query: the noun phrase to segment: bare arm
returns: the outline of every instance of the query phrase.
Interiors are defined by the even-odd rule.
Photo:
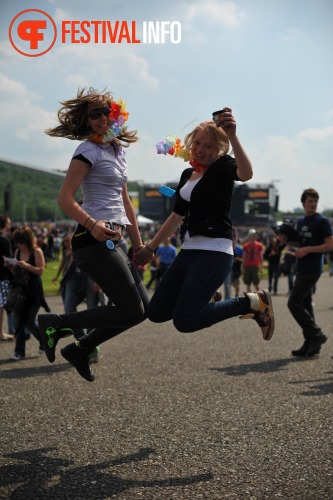
[[[65,261],[64,257],[63,257],[59,266],[56,274],[54,278],[52,278],[52,281],[53,283],[57,281],[58,278],[64,269],[65,265]]]
[[[250,180],[253,176],[252,165],[239,140],[236,135],[232,138],[230,138],[230,142],[232,146],[238,168],[237,170],[237,174],[240,180],[245,181]]]
[[[87,174],[90,168],[88,164],[82,161],[73,158],[70,163],[68,171],[58,196],[58,203],[67,215],[89,230],[95,239],[99,241],[105,241],[115,236],[115,231],[111,230],[105,226],[106,220],[97,221],[84,211],[80,204],[75,200],[75,196],[83,180]]]
[[[123,200],[126,214],[131,224],[126,227],[129,236],[133,246],[134,251],[136,251],[143,247],[142,241],[137,222],[136,215],[132,203],[128,194],[126,184],[123,189]]]
[[[89,215],[82,208],[79,203],[75,200],[75,196],[78,191],[83,180],[89,171],[89,165],[81,160],[73,159],[70,163],[68,171],[59,193],[58,198],[58,204],[67,215],[78,222],[79,224],[84,225]]]
[[[150,242],[136,254],[136,261],[141,265],[151,260],[153,256],[153,252],[166,238],[171,236],[177,231],[179,226],[183,220],[183,216],[179,215],[174,212],[173,211],[163,224],[162,226]]]
[[[301,258],[310,253],[323,253],[328,252],[333,250],[333,236],[328,236],[330,237],[325,238],[325,242],[323,244],[314,246],[310,246],[298,248],[295,251],[294,255],[299,258]]]
[[[38,247],[34,249],[35,263],[34,267],[32,264],[31,264],[25,261],[18,261],[17,265],[21,268],[25,269],[33,274],[38,275],[42,275],[45,268],[45,261],[43,251]]]
[[[227,135],[233,150],[233,151],[238,168],[236,173],[241,181],[247,181],[253,177],[253,171],[251,162],[248,157],[241,144],[236,134],[236,121],[232,114],[232,109],[226,107],[224,113],[220,115],[221,119],[220,124],[224,131]]]

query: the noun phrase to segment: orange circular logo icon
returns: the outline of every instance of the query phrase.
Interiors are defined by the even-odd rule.
[[[21,54],[28,57],[35,57],[42,56],[50,50],[56,42],[57,30],[54,20],[44,11],[36,9],[29,9],[22,11],[14,17],[9,26],[9,39],[14,49]]]

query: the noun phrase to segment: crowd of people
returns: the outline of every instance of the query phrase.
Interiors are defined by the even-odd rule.
[[[89,382],[95,380],[91,362],[97,359],[100,345],[145,320],[159,323],[171,320],[177,331],[187,333],[198,331],[234,317],[255,320],[265,341],[272,339],[275,327],[272,295],[278,294],[278,283],[282,274],[288,277],[288,308],[303,332],[304,342],[300,349],[292,351],[293,356],[316,356],[327,338],[316,322],[312,305],[312,293],[323,270],[323,255],[331,255],[333,248],[332,229],[328,220],[317,213],[318,193],[313,189],[304,190],[301,199],[305,215],[296,222],[292,237],[289,224],[282,224],[276,234],[271,230],[233,228],[230,218],[234,181],[246,182],[253,177],[253,167],[237,136],[235,118],[229,106],[214,114],[213,119],[198,124],[185,138],[182,155],[187,155],[191,165],[182,172],[175,195],[173,211],[160,227],[140,228],[127,189],[126,148],[138,141],[137,132],[128,130],[126,123],[128,116],[124,100],[115,101],[109,91],[99,92],[92,88],[79,90],[76,97],[64,102],[58,112],[58,125],[46,131],[49,136],[80,140],[80,144],[73,153],[58,199],[59,205],[74,223],[70,226],[25,224],[12,229],[9,216],[0,216],[0,302],[1,340],[15,340],[15,349],[11,359],[16,362],[25,358],[25,341],[32,334],[37,340],[39,354],[45,354],[49,362],[55,362],[57,344],[62,337],[74,337],[61,351],[62,356]],[[55,314],[50,311],[43,292],[42,277],[46,264],[56,259],[59,263],[53,282],[59,285],[64,307],[64,314]],[[268,289],[260,289],[264,267],[267,267]],[[3,331],[3,312],[7,309],[9,333]],[[77,306],[85,299],[88,307],[78,311]],[[75,195],[80,189],[82,196],[78,202]],[[217,291],[224,285],[224,297]],[[240,291],[242,283],[246,287],[243,295]],[[153,286],[155,290],[151,296],[147,293]],[[40,308],[45,308],[45,314],[38,314]]]
[[[77,312],[78,306],[83,303],[89,308],[108,304],[108,298],[98,284],[91,279],[87,273],[82,272],[73,258],[72,251],[73,224],[59,224],[33,223],[22,225],[12,225],[9,216],[0,216],[0,255],[22,261],[21,267],[17,266],[17,274],[13,273],[14,267],[0,263],[0,341],[15,341],[15,348],[11,358],[14,362],[25,358],[25,342],[33,336],[37,339],[37,352],[41,355],[45,353],[36,316],[40,307],[50,312],[42,287],[43,272],[48,262],[57,263],[57,270],[51,282],[57,287],[62,298],[65,313]],[[235,228],[235,235],[233,239],[233,261],[231,269],[224,282],[220,292],[216,292],[213,302],[240,296],[242,288],[247,292],[258,291],[262,280],[267,280],[269,292],[277,296],[280,277],[287,279],[287,295],[290,296],[296,279],[296,247],[280,240],[269,228]],[[119,246],[137,270],[148,291],[155,292],[163,276],[176,258],[181,242],[177,231],[156,247],[152,260],[147,264],[141,265],[137,263],[126,230],[124,230]],[[32,290],[32,301],[27,308],[14,311],[7,309],[7,329],[5,325],[6,297],[10,289],[26,279],[26,287]],[[320,274],[327,268],[327,272],[332,276],[333,252],[322,252]],[[151,240],[160,227],[157,223],[140,228],[144,241]],[[296,356],[304,354],[309,343],[304,336],[304,344],[299,350],[293,350],[292,354]],[[318,354],[321,346],[326,340],[326,336],[320,331],[319,349],[316,344],[312,352]],[[72,329],[76,340],[84,335],[84,328]],[[90,355],[90,364],[98,360],[98,345]],[[313,318],[312,298],[307,297],[307,307]],[[295,310],[291,299],[291,314]],[[312,285],[311,294],[315,292],[315,284]]]

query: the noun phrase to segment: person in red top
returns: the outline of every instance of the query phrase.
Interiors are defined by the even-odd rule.
[[[255,229],[250,229],[248,233],[248,240],[243,246],[243,281],[247,288],[247,293],[251,292],[251,284],[253,283],[256,291],[260,290],[259,289],[260,277],[260,273],[263,263],[264,246],[260,242],[255,239],[257,234]]]

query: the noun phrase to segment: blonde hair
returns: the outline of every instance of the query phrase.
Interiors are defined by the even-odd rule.
[[[78,90],[76,98],[61,102],[62,106],[57,113],[57,117],[60,124],[56,127],[47,129],[45,133],[52,137],[61,137],[73,140],[84,140],[88,139],[92,132],[87,123],[89,109],[91,105],[109,106],[113,99],[111,92],[105,90],[101,92],[89,93],[84,88]],[[138,140],[137,131],[128,131],[126,126],[120,133],[118,137],[113,140],[126,147],[130,144]]]
[[[201,131],[207,134],[215,147],[219,150],[219,156],[223,156],[227,154],[229,150],[229,140],[226,134],[221,127],[217,127],[214,121],[210,120],[201,123],[195,127],[193,131],[186,135],[184,141],[185,147],[190,150],[194,141],[197,132]]]

